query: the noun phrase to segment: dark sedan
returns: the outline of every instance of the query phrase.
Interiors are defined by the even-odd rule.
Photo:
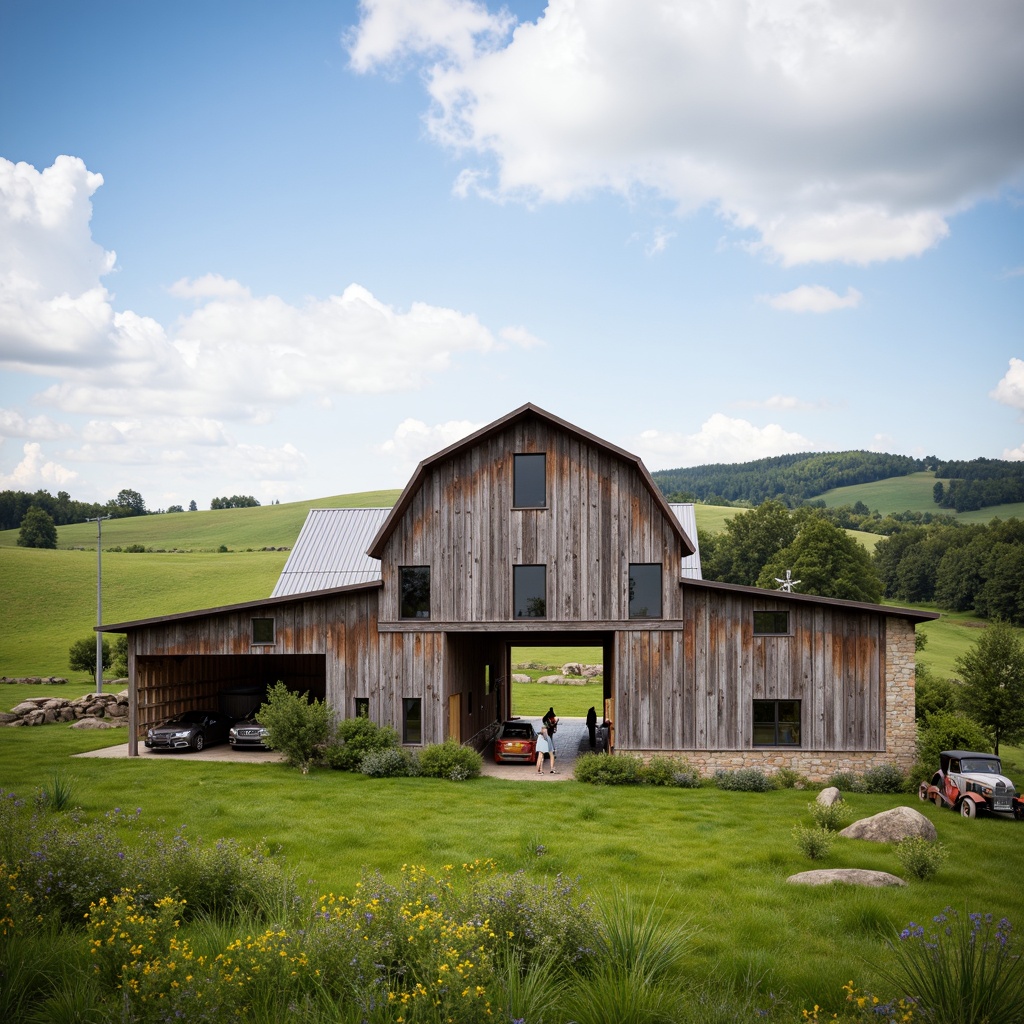
[[[529,721],[519,720],[511,720],[503,723],[494,742],[494,759],[497,764],[510,762],[536,764],[537,758],[536,745],[537,735],[533,725]]]
[[[190,750],[200,751],[206,746],[225,742],[234,719],[220,712],[207,710],[192,710],[176,715],[165,722],[148,730],[144,745],[154,750]]]

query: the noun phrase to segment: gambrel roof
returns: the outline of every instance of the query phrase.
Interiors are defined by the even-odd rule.
[[[381,558],[387,540],[394,531],[408,507],[419,490],[429,470],[438,464],[527,418],[538,419],[620,459],[634,468],[654,501],[678,535],[686,554],[693,555],[697,552],[696,544],[687,533],[639,457],[600,438],[530,403],[525,404],[421,462],[379,531],[368,552],[372,557]]]

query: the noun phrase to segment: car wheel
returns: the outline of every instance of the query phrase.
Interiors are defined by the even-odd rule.
[[[963,818],[974,819],[977,813],[977,808],[975,802],[969,799],[963,799],[960,805],[960,813]]]
[[[934,804],[937,808],[942,809],[944,805],[941,795],[937,791],[933,797]]]
[[[927,783],[922,782],[919,786],[918,794],[919,798],[922,802],[926,802],[928,800]]]
[[[196,752],[198,752],[202,750],[204,746],[204,737],[201,732],[197,733],[193,741],[193,747]]]

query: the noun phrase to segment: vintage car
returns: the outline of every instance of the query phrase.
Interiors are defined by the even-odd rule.
[[[205,747],[228,740],[228,731],[234,720],[231,716],[213,710],[193,710],[181,713],[156,726],[149,728],[144,742],[145,746],[155,751],[162,750],[201,750]]]
[[[233,748],[262,750],[267,749],[265,742],[268,730],[255,718],[261,706],[257,705],[241,720],[234,723],[229,730],[228,741]]]
[[[928,782],[920,782],[919,797],[922,801],[933,801],[937,807],[947,807],[967,818],[975,818],[981,811],[1012,813],[1017,820],[1024,819],[1024,800],[1009,778],[1001,774],[1002,768],[998,755],[962,750],[941,751],[939,769]]]
[[[499,763],[521,763],[536,764],[537,758],[536,744],[537,734],[531,722],[520,719],[513,719],[502,723],[494,743],[494,762]]]

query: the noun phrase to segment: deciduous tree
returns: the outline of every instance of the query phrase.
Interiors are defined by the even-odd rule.
[[[43,509],[33,506],[26,511],[21,523],[17,544],[26,547],[55,549],[57,545],[57,531],[52,517]]]
[[[956,660],[955,667],[962,681],[959,699],[964,711],[993,736],[995,753],[999,753],[1000,740],[1011,742],[1024,732],[1024,642],[1008,623],[997,621],[982,631],[969,651]]]
[[[96,643],[95,634],[73,642],[69,650],[69,667],[74,671],[88,672],[95,677],[96,670]],[[103,665],[111,665],[110,646],[108,640],[104,637],[101,648]]]

